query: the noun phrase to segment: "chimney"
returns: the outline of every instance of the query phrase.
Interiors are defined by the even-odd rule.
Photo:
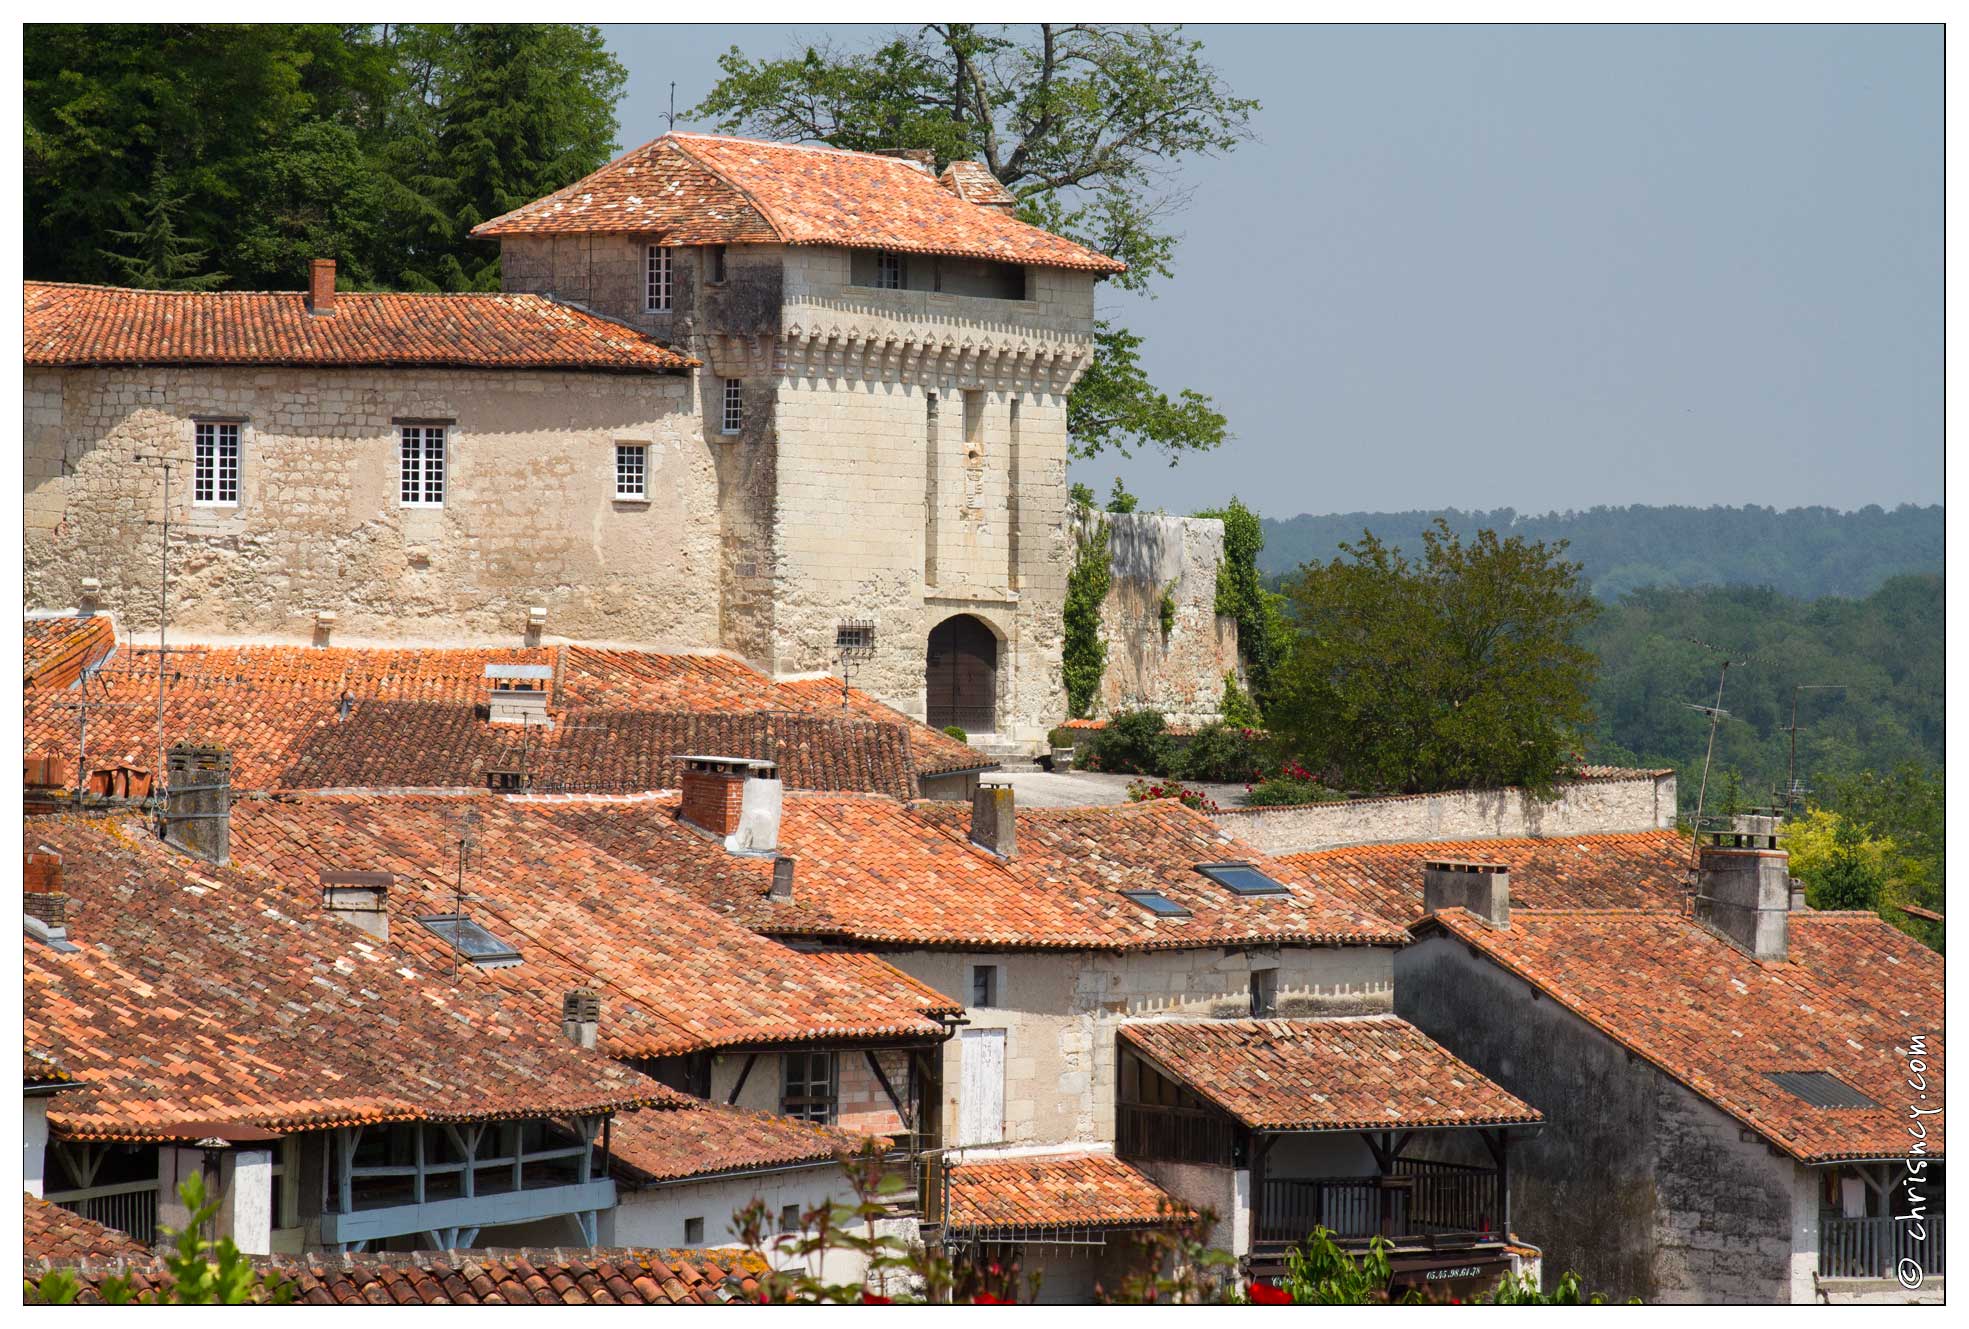
[[[222,746],[182,744],[174,745],[167,753],[168,781],[163,819],[166,842],[217,865],[229,864],[229,822],[233,758]]]
[[[1714,835],[1709,843],[1699,845],[1694,917],[1708,929],[1759,959],[1783,960],[1788,956],[1788,914],[1793,904],[1787,853],[1777,847],[1776,818],[1738,818],[1741,829]]]
[[[568,1041],[583,1049],[595,1049],[598,1039],[600,1011],[600,995],[595,989],[583,987],[568,990],[563,997],[563,1033]]]
[[[379,941],[387,942],[389,938],[388,895],[393,882],[393,874],[383,871],[323,870],[320,875],[323,909],[339,920],[362,931]]]
[[[57,852],[44,848],[26,852],[24,862],[24,913],[29,917],[38,920],[50,931],[59,932],[65,929],[66,896],[63,891],[62,858]]]
[[[1015,856],[1016,850],[1014,789],[1008,784],[987,785],[982,783],[974,790],[970,834],[971,842],[1001,858],[1009,859]]]
[[[769,899],[778,902],[792,902],[794,891],[795,859],[789,856],[780,855],[775,857]]]
[[[935,174],[935,153],[933,149],[925,148],[886,148],[875,150],[877,154],[906,161],[927,174]]]
[[[683,764],[680,816],[686,822],[725,839],[727,849],[735,853],[766,854],[776,851],[783,791],[774,762],[731,756],[685,755],[677,759]]]
[[[548,685],[552,677],[552,666],[542,665],[488,664],[484,670],[485,677],[492,681],[488,717],[489,723],[528,725],[552,727],[548,709],[549,698]]]
[[[1462,907],[1483,918],[1496,928],[1508,927],[1510,920],[1509,868],[1507,864],[1453,860],[1426,860],[1423,865],[1424,911],[1430,915],[1452,907]]]
[[[317,316],[332,315],[335,309],[336,260],[318,258],[311,260],[310,269],[308,303],[310,312]]]

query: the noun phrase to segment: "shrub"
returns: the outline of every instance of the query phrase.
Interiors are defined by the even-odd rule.
[[[1166,642],[1173,629],[1175,623],[1177,608],[1172,592],[1177,583],[1173,582],[1161,592],[1158,610],[1158,617],[1161,633]]]
[[[1112,585],[1109,525],[1104,518],[1094,518],[1088,527],[1075,527],[1075,556],[1068,576],[1063,615],[1062,675],[1070,718],[1086,718],[1090,713],[1098,696],[1107,656],[1107,644],[1100,635],[1100,609]]]
[[[1176,755],[1176,772],[1184,779],[1200,781],[1227,782],[1254,779],[1259,764],[1258,731],[1221,722],[1214,722],[1200,729]]]
[[[1343,801],[1344,794],[1323,783],[1318,777],[1295,761],[1288,760],[1274,773],[1259,780],[1247,789],[1246,802],[1247,806],[1288,806]]]
[[[1261,726],[1262,721],[1259,709],[1248,692],[1238,683],[1235,671],[1227,671],[1224,676],[1224,689],[1220,705],[1220,709],[1224,723],[1238,727],[1255,729]]]
[[[1120,713],[1110,718],[1105,727],[1097,732],[1091,747],[1092,765],[1102,770],[1123,773],[1158,775],[1169,773],[1174,767],[1175,754],[1174,743],[1166,731],[1162,713],[1151,710]]]
[[[961,727],[953,724],[944,727],[942,731],[947,735],[961,742],[968,742],[968,733]]]
[[[1059,748],[1076,747],[1082,734],[1090,731],[1087,731],[1060,726],[1049,731],[1048,740],[1050,748]]]
[[[1128,784],[1127,795],[1130,802],[1140,802],[1158,799],[1173,799],[1196,811],[1211,815],[1219,810],[1218,805],[1206,796],[1175,781],[1139,779]]]

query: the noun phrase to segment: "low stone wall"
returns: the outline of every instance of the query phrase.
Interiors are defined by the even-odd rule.
[[[1676,776],[1637,772],[1630,778],[1600,778],[1559,786],[1554,799],[1542,802],[1522,789],[1451,792],[1366,799],[1291,807],[1226,809],[1214,815],[1218,824],[1243,841],[1269,854],[1299,853],[1362,844],[1626,833],[1674,827],[1676,812]]]
[[[1077,517],[1078,522],[1106,521],[1113,581],[1102,607],[1100,632],[1109,646],[1096,714],[1102,716],[1139,709],[1159,709],[1172,724],[1202,724],[1220,716],[1224,675],[1238,668],[1237,621],[1215,612],[1217,570],[1223,555],[1222,521],[1151,513],[1087,513]],[[1163,630],[1161,607],[1165,592],[1175,608],[1168,632]]]

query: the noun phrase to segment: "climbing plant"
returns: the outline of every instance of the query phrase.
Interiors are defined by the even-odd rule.
[[[1091,504],[1080,504],[1081,521],[1075,525],[1075,560],[1069,573],[1063,617],[1064,643],[1062,668],[1070,718],[1088,718],[1095,702],[1106,663],[1107,646],[1100,633],[1100,610],[1112,584],[1109,525],[1104,518],[1092,512]]]
[[[1250,697],[1261,712],[1271,692],[1274,670],[1290,648],[1291,634],[1280,608],[1280,598],[1264,589],[1256,561],[1265,541],[1260,518],[1234,496],[1225,508],[1199,512],[1195,516],[1219,520],[1224,523],[1224,547],[1216,584],[1215,613],[1236,619]]]

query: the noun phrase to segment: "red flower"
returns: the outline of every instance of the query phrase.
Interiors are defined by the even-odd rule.
[[[1293,1304],[1291,1295],[1275,1285],[1254,1280],[1250,1286],[1250,1297],[1253,1304],[1262,1305],[1286,1305]]]
[[[1015,1304],[1012,1300],[998,1297],[986,1292],[979,1292],[972,1299],[972,1305],[1010,1305]]]
[[[882,1305],[894,1304],[891,1298],[874,1294],[864,1288],[860,1299],[863,1304]]]

